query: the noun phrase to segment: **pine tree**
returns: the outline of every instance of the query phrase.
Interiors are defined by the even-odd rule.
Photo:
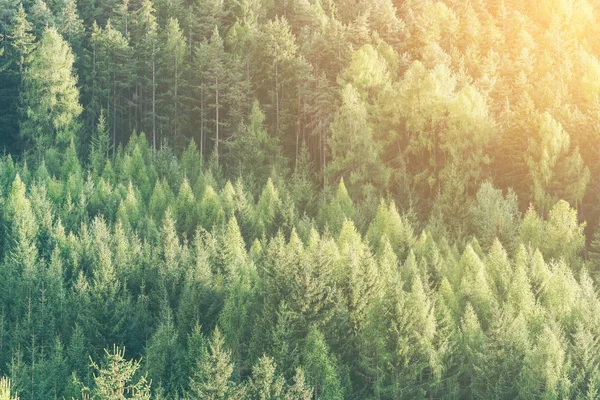
[[[14,180],[9,194],[3,209],[4,213],[3,218],[5,224],[4,229],[4,234],[7,249],[5,250],[8,262],[5,268],[9,268],[12,273],[7,274],[7,278],[14,274],[23,275],[30,281],[34,281],[38,278],[37,273],[38,251],[36,246],[37,242],[38,225],[29,200],[26,195],[26,188],[18,173]],[[10,299],[10,293],[15,289],[16,281],[9,282],[6,288]]]
[[[200,220],[203,227],[208,230],[211,230],[214,226],[224,222],[224,213],[219,196],[211,186],[207,186],[205,190],[199,205],[199,210]]]
[[[268,237],[270,235],[275,233],[273,230],[281,203],[278,192],[274,185],[270,177],[266,183],[260,197],[255,209],[254,222],[254,231],[255,237],[260,238],[264,236]]]
[[[196,143],[194,139],[191,139],[188,146],[182,155],[181,159],[181,163],[182,171],[184,175],[188,180],[192,188],[196,187],[197,180],[199,179],[202,172],[202,160]]]
[[[569,383],[566,376],[567,370],[563,340],[552,328],[546,325],[542,329],[535,345],[525,356],[523,370],[519,384],[519,395],[525,397],[537,396],[549,398],[563,396],[567,395]]]
[[[329,204],[323,204],[319,210],[317,219],[322,226],[327,226],[332,234],[337,234],[341,229],[343,223],[346,219],[353,220],[355,216],[355,210],[353,202],[349,195],[344,182],[344,179],[340,179],[335,193]]]
[[[57,17],[57,30],[73,49],[75,53],[79,55],[81,50],[83,36],[85,31],[84,25],[82,19],[79,17],[77,9],[77,0],[66,0]]]
[[[227,166],[232,176],[243,176],[248,185],[255,190],[264,184],[273,171],[282,171],[284,166],[283,160],[281,157],[282,150],[278,138],[270,136],[265,129],[264,124],[265,120],[265,116],[261,108],[260,103],[256,100],[253,104],[249,119],[248,126],[241,127],[240,131],[235,135],[233,140],[226,143],[227,155]],[[247,171],[248,164],[255,166],[251,171]]]
[[[79,100],[79,91],[75,84],[77,80],[72,71],[74,58],[69,46],[54,28],[48,28],[44,32],[37,48],[32,54],[32,62],[25,72],[23,79],[24,88],[22,93],[23,115],[21,121],[21,135],[24,141],[30,144],[36,157],[40,160],[45,150],[50,146],[55,145],[64,152],[71,142],[78,142],[79,123],[78,118],[82,110]]]
[[[30,12],[32,21],[34,21],[34,33],[37,38],[41,38],[46,28],[51,28],[55,26],[55,18],[52,11],[48,6],[45,0],[34,0]]]
[[[176,199],[175,200],[174,214],[177,221],[178,232],[185,235],[189,238],[191,238],[196,229],[198,222],[197,210],[195,197],[189,184],[186,178],[184,179]]]
[[[18,113],[19,93],[22,86],[23,72],[31,61],[31,54],[35,47],[35,37],[32,33],[32,24],[28,22],[26,13],[22,5],[9,5],[9,9],[14,7],[9,13],[14,14],[10,19],[10,24],[6,24],[6,16],[0,25],[6,25],[1,34],[4,39],[0,52],[0,74],[2,74],[3,84],[0,88],[0,121],[3,133],[1,141],[10,150],[17,143],[19,131],[18,118],[14,118]]]
[[[554,188],[568,184],[569,180],[559,181],[561,172],[566,172],[573,167],[579,170],[573,177],[571,182],[576,181],[582,182],[580,186],[584,188],[589,180],[589,170],[578,162],[578,149],[574,150],[573,156],[569,157],[570,149],[570,136],[564,129],[548,112],[540,115],[537,127],[538,131],[533,137],[531,147],[528,151],[526,158],[532,180],[532,186],[531,191],[534,202],[542,215],[546,215],[553,203],[557,200]],[[582,192],[581,189],[573,200],[577,203],[581,200],[580,196]],[[541,158],[540,148],[546,156]]]
[[[118,400],[126,398],[141,400],[150,400],[150,385],[143,376],[136,381],[133,380],[136,373],[140,366],[140,362],[131,360],[129,361],[124,358],[125,350],[120,349],[115,346],[112,352],[105,351],[105,356],[104,363],[100,366],[92,361],[92,367],[97,371],[94,375],[94,382],[95,386],[93,389],[85,388],[83,393],[89,393],[92,399],[103,400]]]
[[[110,19],[102,30],[98,25],[93,24],[90,40],[90,58],[88,67],[91,71],[84,86],[86,90],[85,95],[89,103],[86,108],[88,125],[92,126],[96,123],[102,108],[106,113],[107,129],[111,138],[112,150],[112,155],[114,159],[117,148],[117,128],[123,126],[118,123],[118,115],[121,111],[123,101],[121,93],[128,89],[131,71],[128,58],[131,51],[126,37],[113,26]],[[129,120],[127,129],[131,129],[130,125]]]
[[[167,132],[170,138],[178,141],[178,136],[182,133],[185,111],[182,107],[182,103],[181,88],[185,88],[186,84],[183,80],[184,74],[186,47],[185,39],[181,30],[177,19],[170,18],[168,21],[161,40],[163,43],[159,56],[158,67],[158,78],[160,94],[160,104],[159,102],[161,125],[160,129]]]
[[[27,16],[22,4],[20,4],[9,34],[9,39],[16,54],[17,58],[16,62],[19,74],[22,74],[31,61],[31,54],[35,47],[35,37],[32,33],[32,24],[27,20]]]
[[[392,201],[388,206],[382,201],[377,209],[377,213],[367,232],[366,237],[372,245],[377,246],[376,249],[381,250],[383,242],[386,238],[394,246],[394,250],[398,258],[404,259],[409,249],[412,248],[416,241],[415,237],[414,230],[410,223],[406,217],[401,217]]]
[[[163,221],[167,210],[170,204],[172,204],[175,198],[174,194],[171,191],[168,184],[164,179],[161,179],[156,181],[153,192],[149,200],[148,206],[148,210],[151,217],[156,221]]]
[[[225,278],[229,282],[234,283],[243,278],[248,278],[249,267],[245,244],[235,217],[231,217],[226,226],[219,252],[219,264]]]
[[[150,340],[146,349],[146,364],[150,381],[155,385],[159,384],[169,393],[176,393],[178,389],[183,382],[177,382],[180,375],[181,362],[180,358],[182,354],[179,348],[178,335],[171,316],[169,308],[164,313],[163,320],[155,331]]]
[[[107,123],[104,111],[102,108],[96,128],[91,139],[90,145],[89,162],[90,168],[95,175],[100,176],[110,152],[110,139],[109,137]]]
[[[297,368],[294,380],[294,385],[289,388],[285,396],[285,400],[310,400],[313,396],[313,389],[307,386],[305,382],[305,376],[304,372],[301,368]]]
[[[480,242],[484,249],[489,249],[496,239],[511,253],[515,250],[518,234],[519,224],[521,216],[518,207],[518,200],[515,193],[510,189],[505,197],[500,190],[494,188],[490,182],[485,182],[481,186],[476,195],[476,204],[470,209],[471,224],[471,228]]]
[[[214,108],[214,141],[213,152],[217,162],[219,161],[219,144],[222,139],[220,137],[220,132],[223,125],[223,120],[221,116],[221,110],[223,101],[224,89],[226,86],[226,64],[224,44],[216,25],[209,42],[206,44],[209,60],[203,78],[207,87],[211,90],[211,107]]]
[[[340,252],[340,263],[341,267],[338,275],[341,279],[340,286],[342,292],[346,298],[347,306],[351,328],[354,334],[358,334],[364,326],[367,308],[371,305],[375,298],[380,297],[380,291],[381,286],[378,284],[379,278],[376,264],[369,250],[363,243],[361,238],[356,229],[351,221],[345,221],[338,239],[338,245]]]
[[[222,336],[218,327],[214,331],[210,343],[210,348],[208,357],[199,363],[190,383],[190,390],[186,397],[188,400],[205,400],[234,399],[243,398],[243,392],[235,383],[230,380],[234,368],[230,360],[230,353],[224,347],[224,341]]]
[[[341,385],[338,367],[336,363],[330,356],[328,347],[322,334],[316,328],[312,328],[306,340],[302,356],[302,362],[306,375],[306,380],[314,389],[314,395],[316,398],[331,399],[342,399],[344,395],[344,391]]]
[[[252,368],[252,378],[249,385],[252,398],[263,400],[272,400],[283,398],[285,381],[282,376],[276,374],[276,365],[272,358],[263,355]]]
[[[283,87],[283,83],[286,72],[289,73],[290,65],[296,56],[297,46],[288,22],[284,17],[279,17],[268,21],[259,31],[258,44],[259,42],[258,50],[255,55],[257,61],[253,63],[257,69],[256,74],[264,80],[263,82],[269,81],[270,88],[269,92],[271,95],[270,99],[272,120],[274,122],[273,129],[274,135],[280,137],[285,130],[284,122],[286,105],[284,102]]]

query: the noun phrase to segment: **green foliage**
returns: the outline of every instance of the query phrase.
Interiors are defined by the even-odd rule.
[[[521,238],[522,242],[530,245],[535,248],[539,248],[543,255],[549,258],[553,258],[558,259],[562,257],[567,261],[574,262],[578,253],[581,252],[585,245],[585,238],[583,234],[585,223],[579,223],[576,210],[572,209],[566,201],[561,200],[553,206],[549,213],[547,221],[541,220],[532,207],[525,216],[521,229]]]
[[[230,399],[243,398],[243,389],[238,387],[230,378],[233,372],[233,366],[230,360],[230,354],[224,347],[224,341],[219,329],[216,328],[212,336],[207,357],[199,362],[195,373],[190,384],[190,390],[187,396],[188,399],[209,399],[213,400],[222,399]]]
[[[329,145],[331,149],[333,160],[328,166],[328,172],[333,182],[345,177],[351,187],[362,188],[366,192],[354,194],[364,196],[370,191],[377,189],[381,190],[387,187],[390,172],[380,160],[382,150],[380,144],[373,139],[373,130],[369,123],[367,109],[355,88],[347,83],[342,94],[342,104],[332,124],[332,133]]]
[[[281,173],[284,166],[281,156],[282,150],[277,137],[271,137],[264,128],[265,115],[262,110],[259,101],[255,100],[252,106],[247,127],[243,126],[233,140],[227,143],[228,156],[226,165],[232,176],[244,176],[248,184],[252,188],[260,188],[267,180],[273,171],[277,171]],[[250,165],[254,166],[251,171],[244,171]]]
[[[77,136],[79,128],[78,118],[82,111],[82,107],[79,102],[79,91],[76,85],[77,80],[73,73],[74,56],[69,46],[54,28],[47,28],[44,32],[36,49],[32,54],[32,62],[24,72],[22,97],[23,111],[21,122],[21,135],[24,141],[29,144],[36,157],[40,160],[44,150],[53,145],[64,151],[72,141],[77,142]]]
[[[261,399],[598,398],[600,358],[600,302],[597,291],[600,238],[584,228],[599,217],[598,115],[600,111],[599,10],[594,1],[482,2],[363,0],[134,0],[0,1],[0,376],[10,376],[11,385],[0,379],[0,398],[29,400],[52,398]]]
[[[144,377],[136,378],[135,375],[140,366],[139,362],[133,361],[129,361],[124,358],[124,351],[115,347],[112,353],[105,350],[105,356],[104,363],[102,367],[92,361],[92,366],[96,371],[94,378],[95,387],[92,391],[85,387],[84,393],[90,393],[90,398],[95,399],[117,400],[127,398],[129,399],[150,400],[150,388]]]
[[[307,381],[314,389],[314,394],[317,398],[338,399],[342,399],[344,395],[344,391],[341,384],[338,367],[329,354],[329,350],[323,336],[318,329],[313,328],[309,333],[306,339],[302,355],[302,361],[306,374]]]
[[[355,211],[353,202],[348,193],[343,179],[341,179],[338,184],[334,196],[328,204],[322,204],[317,217],[321,225],[328,227],[331,232],[335,234],[340,231],[344,221],[353,219],[355,215]]]
[[[495,189],[490,182],[484,182],[478,191],[476,197],[476,204],[470,209],[471,225],[472,231],[478,239],[481,245],[485,249],[489,249],[497,238],[511,254],[515,249],[517,244],[518,232],[521,218],[515,193],[510,189],[505,197],[501,190]]]
[[[108,134],[108,130],[106,118],[104,110],[101,110],[97,125],[90,143],[90,151],[89,158],[90,170],[97,175],[101,175],[108,157],[110,148],[110,139]]]
[[[556,195],[552,196],[552,192],[557,191],[550,185],[569,186],[572,190],[561,194],[565,200],[574,202],[576,204],[580,202],[585,192],[585,188],[589,180],[589,170],[581,163],[578,148],[569,155],[570,147],[570,136],[559,123],[555,121],[549,113],[544,113],[540,118],[538,134],[534,138],[527,159],[533,184],[533,200],[544,216],[556,200]],[[556,174],[560,178],[554,178]]]

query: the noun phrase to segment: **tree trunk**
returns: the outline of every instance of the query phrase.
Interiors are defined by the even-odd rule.
[[[219,161],[219,81],[217,76],[216,81],[216,87],[215,91],[216,101],[216,111],[215,132],[215,151],[217,162]]]
[[[280,125],[279,120],[279,89],[278,68],[278,64],[279,63],[275,62],[275,86],[276,106],[276,135],[279,135],[279,129]]]
[[[155,155],[156,151],[156,101],[155,97],[156,93],[155,76],[155,41],[153,38],[152,47],[152,120],[153,142],[153,152]]]
[[[113,126],[113,160],[115,159],[116,151],[116,89],[115,76],[113,73]]]
[[[200,103],[201,111],[200,131],[201,135],[200,142],[200,155],[203,160],[204,139],[204,100],[203,93],[204,85],[202,82],[201,87],[201,96]]]
[[[176,55],[175,60],[175,78],[174,99],[174,103],[175,110],[173,123],[174,135],[176,138],[178,134],[177,126],[178,118],[178,55]]]

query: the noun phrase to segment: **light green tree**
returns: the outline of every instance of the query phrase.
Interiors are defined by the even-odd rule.
[[[29,144],[39,161],[48,147],[55,145],[62,151],[66,150],[73,140],[77,144],[80,125],[78,119],[82,111],[79,101],[79,91],[76,85],[77,80],[73,73],[74,56],[69,46],[54,28],[47,28],[44,32],[36,49],[32,54],[32,62],[25,71],[23,79],[22,103],[23,111],[21,122],[21,135],[24,141]]]
[[[112,352],[105,350],[105,358],[102,367],[92,361],[91,365],[96,371],[94,375],[94,381],[95,387],[92,389],[84,388],[84,395],[88,395],[90,399],[105,400],[122,400],[127,399],[146,400],[150,400],[150,386],[144,376],[134,381],[136,373],[140,367],[140,361],[128,360],[125,359],[125,349],[120,349],[115,346]]]
[[[547,112],[539,117],[535,133],[531,138],[530,145],[526,155],[526,159],[532,184],[532,198],[541,214],[545,216],[552,206],[558,199],[559,195],[564,194],[566,199],[577,205],[581,201],[590,178],[588,169],[582,162],[578,149],[571,150],[570,137],[563,127]],[[571,188],[567,192],[561,193],[564,186]]]
[[[338,365],[332,357],[323,335],[318,329],[312,328],[309,333],[304,345],[302,356],[302,364],[306,373],[306,380],[314,389],[314,396],[317,398],[330,399],[334,400],[343,398],[344,392],[340,379]]]
[[[210,343],[208,357],[200,361],[190,383],[190,390],[186,397],[188,400],[201,400],[240,399],[244,398],[244,394],[241,388],[230,379],[234,368],[230,360],[230,352],[224,348],[224,340],[218,327],[214,330]]]
[[[363,196],[374,190],[381,192],[387,188],[390,172],[381,159],[382,143],[374,139],[373,129],[369,121],[369,116],[366,105],[356,89],[350,84],[346,84],[342,91],[342,104],[331,126],[331,136],[328,143],[331,150],[332,159],[327,168],[330,179],[335,182],[342,178],[348,182],[354,194]]]
[[[481,186],[476,195],[476,203],[470,208],[471,230],[476,236],[483,249],[489,249],[497,238],[510,253],[516,249],[521,215],[518,206],[518,200],[515,193],[510,189],[505,197],[501,190],[494,188],[490,182],[484,182]]]

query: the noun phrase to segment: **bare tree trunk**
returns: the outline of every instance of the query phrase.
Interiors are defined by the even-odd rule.
[[[216,111],[215,132],[216,139],[215,146],[215,151],[217,162],[219,161],[219,83],[218,78],[217,76],[215,83],[216,81],[215,97],[216,95]]]
[[[128,36],[128,1],[126,1],[125,4],[125,11],[124,9],[125,15],[125,38],[129,37]]]
[[[116,90],[115,75],[113,72],[113,126],[113,160],[115,159],[116,151]]]
[[[153,46],[152,51],[152,119],[153,141],[153,153],[156,153],[156,103],[155,99],[156,94],[155,75],[155,39],[153,39],[152,46]]]
[[[296,174],[298,169],[299,147],[299,141],[301,125],[300,118],[300,97],[298,94],[297,106],[297,110],[296,131],[296,138],[295,165],[295,169],[294,170]]]
[[[201,97],[200,101],[201,105],[201,113],[200,118],[201,116],[200,127],[201,136],[200,141],[200,152],[201,158],[203,158],[204,142],[204,94],[203,96],[204,89],[204,85],[202,82],[201,87]]]
[[[276,105],[276,134],[279,135],[279,129],[280,125],[279,118],[279,89],[278,68],[278,64],[279,63],[275,62],[275,85]]]
[[[173,124],[175,137],[177,137],[178,131],[177,127],[178,128],[177,124],[178,120],[178,55],[176,55],[175,60],[175,86],[174,90],[175,90],[174,94],[175,112]]]

